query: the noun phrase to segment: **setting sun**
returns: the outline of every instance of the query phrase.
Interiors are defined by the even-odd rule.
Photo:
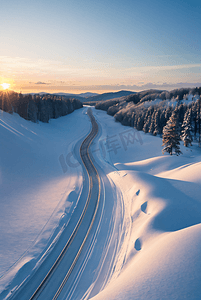
[[[2,83],[1,86],[2,86],[4,90],[9,89],[10,85],[11,84],[6,83]]]

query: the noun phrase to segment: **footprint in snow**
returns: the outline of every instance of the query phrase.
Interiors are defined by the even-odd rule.
[[[137,197],[138,196],[140,192],[140,188],[136,193]]]
[[[145,202],[141,205],[141,211],[145,213],[146,215],[147,213],[147,201]]]
[[[140,251],[142,247],[142,245],[140,239],[139,238],[135,241],[134,248],[138,251]]]

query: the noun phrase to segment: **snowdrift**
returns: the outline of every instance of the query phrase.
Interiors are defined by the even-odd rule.
[[[107,159],[110,164],[115,166],[116,170],[108,175],[121,190],[123,194],[126,225],[124,229],[126,237],[122,246],[125,257],[122,269],[114,271],[113,277],[104,290],[91,299],[95,300],[108,299],[201,299],[201,289],[200,285],[201,277],[200,249],[201,245],[201,186],[200,182],[201,168],[200,159],[201,152],[196,144],[191,149],[181,146],[183,155],[178,156],[161,155],[162,146],[162,139],[141,133],[140,140],[135,132],[135,139],[130,139],[127,149],[120,147],[116,154],[111,152]],[[107,125],[107,136],[117,135],[128,132],[127,128],[120,126],[114,122],[104,113],[98,112],[97,117]]]
[[[75,144],[87,134],[90,129],[90,123],[85,113],[87,109],[81,109],[81,111],[75,111],[70,115],[62,117],[56,120],[50,120],[49,124],[39,122],[38,124],[27,121],[16,114],[11,115],[0,110],[0,135],[1,139],[0,154],[0,246],[0,291],[4,290],[7,285],[14,278],[13,287],[23,281],[36,265],[39,260],[51,249],[60,233],[63,229],[63,225],[67,223],[79,199],[83,184],[82,169],[76,158],[77,156],[74,150]]]

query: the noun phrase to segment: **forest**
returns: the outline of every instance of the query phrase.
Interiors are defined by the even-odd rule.
[[[160,91],[152,90],[140,92],[123,98],[118,98],[102,102],[96,103],[96,109],[101,109],[107,111],[108,114],[114,116],[115,120],[126,126],[130,126],[140,131],[151,134],[155,136],[159,136],[163,138],[163,152],[167,152],[171,154],[175,153],[177,155],[181,154],[180,147],[180,141],[183,141],[185,147],[191,146],[193,141],[200,143],[200,137],[201,133],[200,122],[201,88],[196,88],[192,89],[179,89],[171,91]]]
[[[148,90],[126,96],[103,101],[96,102],[95,108],[107,111],[107,114],[114,116],[115,120],[123,125],[133,127],[138,130],[156,136],[162,137],[163,141],[163,153],[167,152],[171,154],[175,153],[177,155],[181,154],[180,147],[180,141],[183,141],[185,147],[191,146],[193,142],[198,142],[200,147],[201,141],[201,123],[200,119],[201,101],[201,87],[190,89],[178,89],[171,91]],[[71,113],[76,109],[83,107],[83,105],[79,100],[63,97],[57,95],[47,94],[42,95],[36,94],[32,95],[28,94],[25,95],[11,91],[1,92],[0,93],[0,109],[9,113],[17,113],[25,119],[34,122],[40,121],[48,123],[50,119],[55,119]]]
[[[50,119],[55,119],[59,117],[64,116],[71,113],[76,109],[83,107],[82,103],[76,99],[69,99],[49,94],[42,95],[33,95],[29,94],[25,95],[11,91],[5,91],[7,92],[2,91],[0,94],[0,109],[6,112],[11,113],[17,113],[23,118],[30,121],[35,122],[39,121],[48,123]]]

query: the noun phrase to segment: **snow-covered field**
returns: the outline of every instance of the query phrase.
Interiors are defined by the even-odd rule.
[[[100,134],[92,144],[91,150],[95,160],[95,164],[102,177],[102,203],[96,235],[87,260],[88,264],[79,276],[73,292],[66,299],[130,299],[201,299],[201,199],[201,149],[196,145],[190,148],[180,147],[184,155],[178,156],[162,155],[162,139],[140,132],[115,122],[114,118],[101,111],[92,109],[100,128]],[[90,130],[90,124],[85,107],[57,120],[51,120],[49,124],[35,124],[24,120],[17,115],[11,115],[0,112],[0,131],[1,140],[0,157],[0,264],[0,291],[4,291],[0,296],[0,300],[6,297],[5,290],[13,289],[20,284],[20,280],[29,274],[37,262],[54,242],[56,237],[62,230],[62,226],[69,221],[74,209],[78,204],[83,186],[83,175],[78,156],[78,150],[81,140]]]
[[[0,290],[4,289],[6,284],[18,273],[11,287],[18,285],[23,273],[29,273],[48,248],[53,244],[56,237],[62,230],[63,224],[67,223],[79,198],[83,185],[82,170],[81,166],[71,167],[68,165],[77,163],[74,157],[74,147],[78,140],[83,138],[90,129],[90,123],[85,114],[86,110],[77,111],[67,117],[69,118],[64,117],[57,120],[51,120],[49,124],[42,123],[36,124],[25,120],[21,118],[16,114],[13,115],[0,111],[0,134],[1,138],[0,155],[0,226]],[[65,159],[68,155],[67,163]],[[21,268],[21,272],[17,271]]]

